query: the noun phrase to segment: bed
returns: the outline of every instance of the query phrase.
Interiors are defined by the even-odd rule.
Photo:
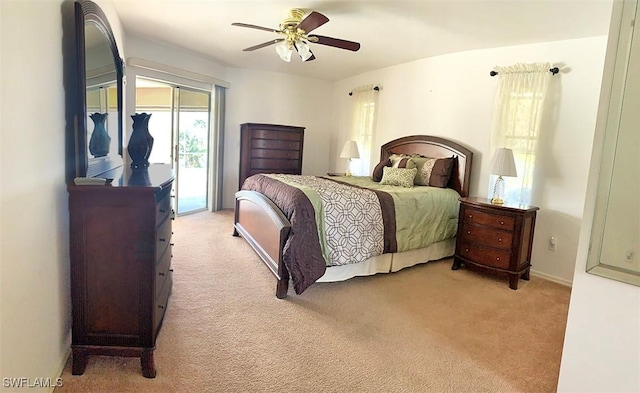
[[[269,174],[262,174],[249,177],[236,194],[234,222],[234,236],[242,236],[276,277],[276,296],[281,299],[287,296],[290,277],[296,293],[300,294],[315,282],[332,282],[345,280],[357,276],[394,272],[414,265],[444,258],[453,255],[455,247],[455,229],[451,230],[451,222],[447,223],[446,238],[426,242],[427,246],[420,246],[419,242],[411,246],[407,245],[412,236],[394,238],[396,234],[396,216],[406,216],[397,203],[398,194],[408,190],[389,191],[391,186],[384,186],[382,190],[368,189],[367,178],[322,177]],[[374,253],[362,261],[362,256],[353,263],[344,262],[328,266],[327,250],[342,249],[349,245],[337,245],[333,248],[326,246],[329,242],[323,234],[318,202],[311,197],[306,186],[296,188],[291,185],[297,181],[318,184],[320,188],[336,189],[335,194],[340,195],[348,189],[368,195],[375,193],[380,204],[380,223],[373,222],[375,238],[383,244],[374,246],[384,248],[381,253]],[[473,156],[472,151],[457,143],[440,137],[421,135],[401,137],[382,145],[380,155],[381,163],[394,155],[417,155],[438,159],[453,158],[453,165],[447,186],[436,191],[455,201],[455,217],[449,213],[448,221],[454,219],[457,224],[457,206],[459,196],[468,196],[469,183]],[[374,204],[376,198],[370,197]]]

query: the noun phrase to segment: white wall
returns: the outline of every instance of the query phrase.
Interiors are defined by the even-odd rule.
[[[0,210],[1,214],[0,327],[0,377],[55,378],[59,376],[70,347],[70,316],[68,208],[65,180],[65,103],[63,81],[61,1],[6,1],[0,1],[1,70],[0,119],[1,195]],[[47,389],[27,389],[34,392]]]
[[[598,186],[601,160],[606,161],[603,147],[608,124],[615,127],[617,122],[608,120],[609,102],[616,102],[624,92],[623,107],[635,109],[625,115],[636,119],[640,96],[626,93],[638,92],[638,78],[631,82],[637,73],[628,75],[626,89],[614,88],[614,70],[624,71],[625,66],[620,67],[618,63],[624,64],[627,45],[624,40],[631,40],[631,36],[624,35],[624,29],[620,29],[621,21],[640,17],[640,8],[622,18],[623,2],[615,2],[601,92],[598,118],[595,132],[588,186],[576,261],[574,278],[558,383],[558,392],[640,392],[640,288],[632,285],[586,273]],[[616,166],[624,165],[621,169],[636,175],[637,162],[616,161]],[[613,103],[611,116],[618,120],[617,105]],[[617,59],[618,34],[623,51]],[[636,4],[627,1],[624,9],[631,10],[627,6]],[[637,122],[632,122],[631,127],[637,127]],[[634,52],[637,60],[640,52]],[[639,36],[637,30],[633,36]],[[637,206],[637,200],[632,203]]]
[[[234,194],[238,189],[240,140],[240,124],[249,122],[290,125],[305,127],[302,175],[323,175],[328,171],[330,159],[330,146],[335,134],[333,123],[331,98],[333,94],[333,84],[323,80],[288,75],[279,73],[235,68],[228,68],[227,78],[231,85],[227,93],[227,103],[224,156],[224,191],[223,206],[231,209],[234,205]]]
[[[336,141],[345,141],[348,132],[349,116],[349,91],[359,85],[373,83],[381,85],[377,130],[373,157],[378,157],[380,145],[392,139],[413,134],[423,134],[447,137],[474,150],[474,161],[470,191],[470,195],[487,196],[489,186],[490,136],[493,100],[497,79],[488,75],[493,66],[535,62],[550,62],[561,67],[563,72],[551,78],[557,94],[551,96],[557,111],[547,118],[541,134],[536,190],[532,204],[541,207],[537,217],[532,262],[532,272],[569,285],[572,279],[586,186],[606,45],[606,37],[589,38],[465,52],[424,59],[375,71],[338,82],[333,97],[337,132]],[[556,252],[548,251],[547,242],[551,234],[557,238]],[[337,157],[338,146],[331,145],[332,157]],[[338,167],[343,164],[336,158],[332,165]]]

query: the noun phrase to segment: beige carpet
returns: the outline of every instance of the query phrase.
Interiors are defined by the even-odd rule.
[[[215,213],[203,213],[177,218],[174,227],[174,282],[173,293],[155,352],[157,375],[156,379],[145,379],[140,373],[139,358],[90,357],[84,376],[71,376],[69,361],[62,375],[64,386],[55,392],[432,392],[555,392],[571,289],[534,277],[521,283],[517,291],[510,290],[507,281],[463,269],[452,272],[450,259],[409,268],[397,273],[358,278],[339,283],[317,283],[301,295],[290,294],[286,301],[275,298],[275,279],[242,238],[232,238],[232,210]]]

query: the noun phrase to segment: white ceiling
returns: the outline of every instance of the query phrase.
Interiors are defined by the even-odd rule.
[[[255,0],[112,0],[126,34],[132,34],[181,46],[200,53],[228,66],[280,72],[332,80],[338,80],[374,70],[423,58],[461,51],[596,36],[607,34],[612,4],[611,0],[405,0],[355,0],[347,1],[307,0],[277,1]],[[316,34],[360,42],[361,50],[354,52],[311,43],[316,60],[303,64],[295,54],[290,63],[282,62],[275,52],[275,46],[270,46],[251,52],[243,52],[242,49],[279,37],[276,33],[233,26],[233,21],[277,29],[281,21],[287,17],[289,8],[301,8],[309,12],[314,10],[327,16],[330,21],[314,30]]]

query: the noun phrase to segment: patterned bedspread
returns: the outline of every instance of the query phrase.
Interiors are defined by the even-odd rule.
[[[327,266],[335,266],[361,262],[371,257],[385,253],[424,247],[440,240],[454,236],[457,222],[457,193],[452,190],[432,190],[416,191],[402,190],[363,183],[364,179],[326,178],[311,176],[271,174],[250,176],[241,189],[257,191],[269,198],[280,208],[291,224],[291,231],[283,250],[283,261],[289,271],[296,293],[301,293],[323,275]],[[446,194],[446,208],[434,207],[439,205],[440,194]],[[435,230],[430,233],[426,222],[434,222]],[[422,199],[429,191],[437,196],[426,196],[426,203]],[[421,206],[425,206],[426,214],[420,214]]]

